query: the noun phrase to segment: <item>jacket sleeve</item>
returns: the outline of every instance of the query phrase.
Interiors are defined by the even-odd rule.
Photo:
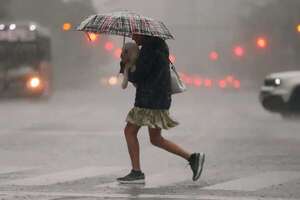
[[[128,80],[133,83],[139,84],[140,82],[144,80],[149,76],[150,76],[151,71],[153,67],[155,59],[155,56],[145,56],[141,55],[138,59],[136,65],[136,70],[133,72],[132,73],[129,69],[128,78]]]

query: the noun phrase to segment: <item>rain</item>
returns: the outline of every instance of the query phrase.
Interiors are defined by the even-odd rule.
[[[112,0],[0,0],[0,199],[6,200],[29,199],[63,200],[76,199],[197,199],[293,200],[300,198],[300,128],[299,124],[300,102],[300,17],[298,0],[281,1],[277,0],[192,0],[187,1],[173,0],[132,0],[128,1]],[[79,31],[75,28],[91,15],[112,13],[118,11],[131,11],[163,22],[175,38],[166,40],[170,51],[169,59],[173,62],[178,73],[187,90],[179,94],[172,94],[170,117],[180,124],[168,130],[162,130],[162,137],[177,144],[188,153],[206,153],[201,177],[194,182],[190,162],[161,148],[151,140],[146,126],[141,127],[138,136],[139,141],[141,170],[145,175],[145,184],[120,184],[116,179],[128,174],[133,167],[128,152],[126,140],[126,119],[136,100],[137,86],[130,83],[126,89],[121,88],[123,75],[119,73],[123,41],[122,36]],[[130,37],[126,37],[125,42],[134,42]]]

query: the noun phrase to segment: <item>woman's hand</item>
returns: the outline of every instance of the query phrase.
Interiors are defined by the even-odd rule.
[[[125,63],[122,61],[120,63],[120,69],[119,73],[125,74],[124,73],[125,67]]]

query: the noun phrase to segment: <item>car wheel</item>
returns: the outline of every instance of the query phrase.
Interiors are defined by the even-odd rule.
[[[300,112],[300,87],[298,87],[295,89],[294,90],[289,101],[289,109],[294,112]]]
[[[273,96],[275,97],[269,97],[263,100],[262,103],[263,107],[267,110],[271,111],[272,112],[278,112],[282,110],[284,110],[285,106],[285,105],[281,97],[277,96]]]

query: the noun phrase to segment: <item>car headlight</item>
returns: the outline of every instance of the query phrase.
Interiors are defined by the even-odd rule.
[[[278,86],[281,84],[281,79],[280,78],[276,78],[274,81],[275,85]]]
[[[276,87],[281,85],[282,84],[282,80],[279,78],[267,78],[269,79],[265,79],[264,84],[265,86],[269,86],[274,87],[275,86]]]
[[[35,89],[40,87],[41,85],[41,79],[38,77],[33,77],[29,78],[29,79],[27,83],[27,87],[30,89]]]

